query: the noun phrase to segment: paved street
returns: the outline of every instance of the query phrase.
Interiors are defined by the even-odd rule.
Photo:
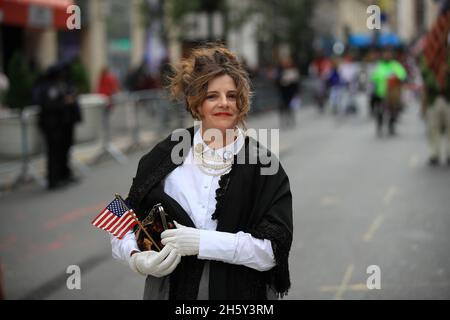
[[[297,128],[290,130],[282,130],[280,136],[280,155],[282,163],[290,178],[294,202],[294,238],[290,258],[292,288],[287,299],[450,299],[450,251],[449,245],[450,219],[450,167],[431,168],[427,167],[427,149],[424,126],[418,115],[417,106],[411,105],[401,119],[396,137],[376,138],[374,125],[363,110],[354,116],[334,116],[330,114],[319,114],[312,108],[301,109],[297,114]],[[90,225],[91,221],[112,198],[114,193],[127,194],[142,152],[132,154],[126,166],[109,160],[96,165],[80,184],[60,191],[49,192],[35,185],[29,185],[14,193],[3,193],[0,198],[0,257],[4,272],[5,296],[10,299],[141,299],[145,279],[132,273],[127,266],[112,259],[108,235]],[[279,125],[276,113],[268,113],[249,120],[249,127],[262,128],[274,128]],[[66,268],[71,265],[78,265],[81,270],[81,290],[68,290]],[[368,277],[367,268],[373,265],[380,267],[381,289],[368,290],[366,283]]]

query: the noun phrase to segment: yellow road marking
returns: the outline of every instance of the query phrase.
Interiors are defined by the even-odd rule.
[[[353,273],[354,266],[355,265],[351,264],[347,267],[346,273],[345,271],[344,277],[336,293],[334,298],[335,300],[339,300],[342,299],[342,296],[347,289],[349,281],[350,281],[352,273]]]
[[[334,206],[339,203],[339,199],[337,197],[333,196],[323,196],[320,201],[321,205],[326,207],[330,207]]]
[[[383,199],[383,203],[387,205],[389,205],[396,196],[398,196],[399,192],[397,187],[395,186],[391,186],[387,191]]]
[[[367,231],[363,236],[362,238],[364,242],[369,242],[371,239],[372,241],[373,236],[376,231],[380,226],[385,218],[381,214],[377,216],[370,226]]]
[[[366,283],[358,283],[356,284],[348,285],[347,288],[348,291],[369,291],[369,290]],[[336,292],[339,290],[339,286],[322,286],[318,289],[322,292]]]

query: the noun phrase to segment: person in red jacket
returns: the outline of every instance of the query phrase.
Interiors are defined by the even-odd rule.
[[[109,102],[107,106],[109,110],[112,106],[111,97],[120,90],[120,86],[118,81],[115,75],[110,71],[108,67],[104,67],[101,73],[97,89],[97,92],[104,95],[108,97]]]
[[[115,75],[111,72],[107,66],[105,66],[102,71],[99,80],[97,89],[97,93],[101,94],[107,97],[108,101],[104,109],[103,108],[102,122],[104,135],[103,142],[105,149],[108,145],[111,137],[110,132],[109,118],[113,107],[112,96],[117,93],[120,89],[119,81],[117,79]]]

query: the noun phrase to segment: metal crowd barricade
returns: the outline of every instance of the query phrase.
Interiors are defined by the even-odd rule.
[[[129,121],[131,140],[132,142],[127,151],[140,150],[147,147],[141,140],[141,134],[148,128],[146,131],[149,131],[158,139],[169,133],[176,127],[182,126],[184,121],[179,110],[183,110],[183,107],[171,102],[166,91],[162,89],[153,89],[144,91],[132,92],[128,107],[129,111],[127,114]]]
[[[142,150],[145,146],[141,140],[141,109],[148,104],[152,104],[157,97],[156,93],[150,90],[140,91],[130,93],[130,97],[126,105],[127,109],[127,117],[130,130],[131,140],[131,144],[127,147],[127,152],[130,152],[138,150]]]
[[[14,175],[17,171],[17,177],[11,182],[9,178],[2,181],[1,189],[7,191],[12,191],[18,188],[22,185],[29,182],[36,182],[40,187],[45,187],[47,183],[42,171],[47,171],[41,168],[41,163],[47,161],[45,154],[46,144],[39,140],[39,150],[36,149],[35,135],[41,135],[37,129],[37,122],[34,120],[37,114],[37,106],[28,106],[17,116],[13,115],[10,117],[15,118],[19,121],[20,129],[20,160],[15,160],[0,165],[0,174],[4,177]],[[90,171],[89,166],[76,158],[77,157],[70,156],[71,165],[82,175],[87,175]],[[73,147],[69,152],[73,153]],[[34,140],[28,140],[32,138]]]
[[[30,180],[35,182],[42,187],[45,187],[46,184],[44,179],[39,176],[35,167],[31,162],[30,158],[28,138],[28,116],[27,107],[20,111],[21,140],[21,147],[22,151],[21,160],[21,169],[19,174],[13,182],[10,187],[11,190],[15,190],[22,185],[29,182]]]
[[[123,92],[114,96],[112,100],[113,108],[106,108],[102,105],[96,106],[103,109],[102,117],[98,124],[101,128],[100,143],[100,151],[87,163],[82,162],[75,157],[70,157],[73,167],[83,175],[89,174],[90,166],[95,164],[106,158],[111,158],[121,164],[127,163],[128,159],[126,153],[146,148],[155,141],[170,133],[173,129],[183,127],[188,115],[183,105],[169,100],[166,90],[156,89],[136,92]],[[35,167],[36,161],[31,158],[28,138],[29,121],[26,121],[30,113],[25,110],[21,115],[21,159],[20,164],[16,161],[7,164],[3,164],[1,169],[12,173],[19,172],[17,177],[12,184],[4,188],[8,190],[14,189],[26,182],[32,180],[44,188],[46,183],[41,171]],[[152,141],[145,142],[141,139],[144,129]],[[117,145],[121,137],[126,145],[120,149]],[[81,143],[88,141],[94,145],[99,141],[82,140]],[[119,116],[115,118],[116,123],[112,123],[112,114]],[[39,161],[46,155],[39,153]],[[126,130],[125,133],[119,129]],[[117,139],[113,139],[114,135]]]
[[[47,184],[45,178],[37,167],[36,164],[40,162],[42,158],[46,161],[45,152],[46,145],[41,140],[42,146],[42,150],[39,152],[33,151],[36,146],[34,146],[33,141],[29,141],[30,135],[31,123],[30,119],[37,114],[36,113],[38,106],[26,106],[20,113],[18,117],[20,124],[20,146],[21,150],[20,155],[20,164],[15,161],[1,165],[1,171],[9,172],[13,173],[18,171],[16,178],[14,178],[12,182],[4,184],[1,187],[6,190],[13,191],[30,182],[34,182],[44,188]],[[90,168],[72,156],[70,160],[75,169],[83,175],[85,175],[89,173]]]
[[[108,157],[110,157],[119,163],[124,164],[128,162],[127,156],[116,146],[112,143],[111,126],[111,114],[113,111],[113,106],[118,105],[122,103],[128,103],[129,99],[129,95],[126,93],[122,93],[112,96],[112,105],[103,107],[102,114],[102,121],[101,126],[102,130],[101,141],[101,149],[92,162],[93,163],[97,163],[103,160]]]

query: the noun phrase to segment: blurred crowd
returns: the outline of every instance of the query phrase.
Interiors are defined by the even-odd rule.
[[[351,51],[341,56],[326,57],[319,51],[309,66],[309,75],[313,84],[312,88],[315,104],[321,113],[329,106],[333,114],[355,114],[360,108],[355,98],[358,93],[363,93],[367,98],[369,108],[368,113],[375,120],[377,136],[382,136],[384,127],[387,127],[388,134],[392,136],[396,135],[396,124],[403,111],[415,103],[420,104],[421,108],[420,114],[425,122],[430,147],[429,164],[435,166],[439,164],[441,155],[441,136],[445,137],[446,150],[445,159],[446,163],[450,165],[450,66],[449,40],[440,51],[443,59],[434,69],[430,71],[430,63],[426,61],[425,54],[415,55],[411,47],[375,47],[365,51]],[[441,81],[436,80],[435,74],[440,76]],[[431,71],[436,72],[430,76]]]
[[[312,104],[321,113],[328,111],[334,115],[352,115],[361,111],[361,105],[357,99],[358,95],[365,95],[368,102],[368,113],[374,120],[377,135],[382,136],[385,128],[390,136],[396,135],[396,125],[402,113],[412,100],[421,101],[423,118],[426,122],[430,144],[430,165],[439,165],[441,133],[447,135],[447,149],[450,150],[450,114],[448,85],[438,89],[427,81],[421,56],[415,56],[408,47],[372,47],[361,50],[350,48],[340,55],[326,55],[319,49],[311,60],[305,74],[290,56],[281,57],[278,63],[271,66],[251,69],[242,61],[254,84],[254,90],[257,98],[253,102],[253,108],[259,111],[265,111],[261,105],[280,110],[280,129],[294,128],[296,124],[296,112],[301,106],[306,95],[312,97]],[[75,125],[82,121],[82,112],[77,101],[77,95],[90,91],[85,69],[77,58],[67,62],[54,65],[34,79],[31,91],[32,103],[40,106],[39,127],[46,143],[48,180],[50,190],[79,180],[72,174],[69,165],[69,151],[74,141],[73,134]],[[158,73],[151,73],[145,61],[136,68],[130,70],[124,79],[119,79],[109,66],[104,67],[95,86],[95,92],[104,95],[108,102],[104,110],[106,122],[114,106],[113,98],[115,94],[125,91],[165,90],[167,79],[173,74],[170,62],[166,59],[162,63]],[[4,92],[10,84],[5,75],[0,74],[0,90]],[[276,99],[269,101],[269,97],[276,94]],[[448,75],[448,65],[442,65]],[[450,153],[445,160],[450,164]],[[103,123],[104,128],[108,127],[107,123]],[[446,49],[448,58],[448,43]],[[265,83],[266,87],[260,86]]]
[[[387,118],[390,135],[395,133],[395,123],[398,114],[403,108],[402,86],[414,94],[419,94],[421,78],[414,59],[405,55],[405,49],[401,48],[385,47],[387,48],[371,48],[364,52],[350,52],[338,57],[326,57],[319,52],[310,64],[309,73],[313,82],[312,90],[315,101],[319,111],[323,112],[328,104],[334,114],[352,114],[358,111],[356,98],[357,93],[361,92],[367,95],[370,107],[369,114],[376,119],[378,135],[382,133],[383,124]]]

